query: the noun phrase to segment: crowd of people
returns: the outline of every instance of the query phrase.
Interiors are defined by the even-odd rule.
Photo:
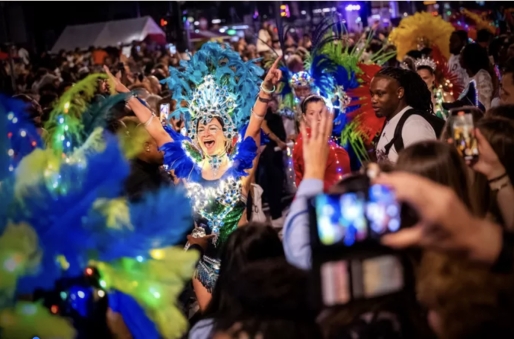
[[[401,25],[390,33],[371,31],[360,36],[342,31],[339,20],[329,17],[319,25],[326,30],[299,37],[286,30],[283,40],[264,22],[256,42],[240,41],[229,46],[210,41],[188,56],[173,54],[166,47],[134,41],[129,57],[116,48],[63,51],[55,56],[44,53],[37,58],[22,47],[11,51],[14,62],[3,61],[1,116],[0,199],[0,259],[4,261],[0,283],[0,338],[88,338],[357,338],[361,339],[440,338],[445,339],[514,338],[514,280],[514,161],[507,155],[514,150],[514,36],[480,30],[476,41],[429,12],[403,19],[428,23],[430,30]],[[386,210],[389,232],[376,231],[363,206],[344,209],[344,203],[370,202],[377,186],[395,197]],[[343,215],[330,206],[321,205],[320,197],[335,202]],[[14,71],[15,89],[9,75]]]

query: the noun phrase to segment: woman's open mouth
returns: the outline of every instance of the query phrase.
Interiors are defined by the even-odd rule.
[[[215,143],[215,141],[213,140],[204,140],[203,142],[205,147],[209,150],[210,150],[214,147]]]

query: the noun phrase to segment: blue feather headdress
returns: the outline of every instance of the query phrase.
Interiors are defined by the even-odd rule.
[[[228,44],[220,44],[211,42],[205,44],[187,61],[180,61],[180,69],[170,67],[170,77],[163,80],[173,94],[173,99],[177,101],[178,108],[171,115],[178,118],[181,114],[185,117],[189,136],[193,141],[196,137],[196,126],[199,121],[208,122],[214,117],[220,117],[224,123],[224,132],[228,139],[237,135],[237,131],[248,121],[255,98],[258,94],[261,77],[265,71],[253,63],[255,59],[244,63],[237,52],[233,51]],[[188,107],[182,107],[181,102],[186,102]]]

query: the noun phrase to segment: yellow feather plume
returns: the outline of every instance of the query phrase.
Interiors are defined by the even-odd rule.
[[[484,20],[483,17],[477,14],[466,9],[462,9],[461,12],[467,17],[474,21],[474,22],[476,26],[476,30],[478,31],[482,29],[486,29],[490,31],[491,33],[495,34],[496,32],[496,27],[495,27],[493,22],[491,21]]]
[[[0,318],[1,338],[11,339],[24,338],[33,338],[36,336],[46,339],[73,339],[77,335],[75,330],[68,320],[51,314],[48,309],[39,303],[21,302],[17,302],[13,309],[6,309],[0,310]]]
[[[450,54],[449,47],[449,40],[452,32],[455,30],[452,24],[443,20],[441,16],[434,16],[430,13],[424,12],[418,12],[411,16],[403,18],[397,28],[393,29],[389,37],[389,41],[397,47],[397,59],[401,61],[409,51],[416,50],[419,39],[423,38],[428,40],[429,46],[437,46],[445,58],[449,58]]]
[[[25,223],[15,224],[9,223],[6,228],[0,239],[0,290],[2,290],[2,296],[13,296],[18,278],[37,268],[42,254],[38,245],[38,238],[36,233],[32,227]]]
[[[106,217],[106,227],[117,229],[122,228],[126,228],[130,230],[134,230],[130,219],[130,212],[128,202],[125,198],[119,198],[115,199],[98,199],[94,202],[93,209],[99,211],[102,215]]]
[[[133,124],[127,124],[127,126],[121,129],[117,134],[120,145],[124,155],[128,159],[133,159],[137,157],[143,150],[145,142],[150,139],[150,135],[143,126],[137,126]]]
[[[113,288],[134,297],[145,311],[147,315],[156,325],[163,338],[168,339],[180,338],[186,332],[188,324],[182,313],[177,307],[175,303],[186,281],[191,278],[199,255],[194,252],[186,252],[181,248],[169,247],[151,251],[152,259],[141,262],[133,259],[125,258],[112,262],[90,262],[93,266],[97,267],[101,276],[101,285],[107,288]]]
[[[14,189],[16,200],[22,201],[23,197],[34,193],[30,191],[34,186],[43,181],[51,182],[54,176],[58,175],[61,162],[60,158],[51,150],[46,150],[37,149],[22,159],[15,172],[16,181]]]

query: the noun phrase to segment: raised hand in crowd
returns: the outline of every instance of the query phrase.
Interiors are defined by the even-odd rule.
[[[375,179],[376,183],[386,185],[394,189],[397,199],[406,203],[417,212],[419,220],[415,226],[401,230],[396,233],[387,235],[382,238],[383,244],[398,249],[415,246],[433,250],[456,254],[464,256],[471,260],[493,265],[498,258],[502,247],[502,231],[501,227],[488,221],[476,218],[471,213],[460,200],[452,189],[438,184],[419,176],[400,172],[386,174],[381,174]]]
[[[478,128],[475,130],[475,134],[478,144],[479,155],[478,160],[472,167],[474,170],[485,175],[489,181],[502,175],[506,172],[505,168],[500,161],[497,155],[487,140],[483,135]]]
[[[305,172],[304,179],[318,179],[323,180],[326,168],[329,150],[329,145],[327,141],[332,132],[333,113],[325,107],[324,111],[321,115],[320,120],[313,121],[310,136],[307,132],[307,128],[304,121],[302,122],[300,127],[302,135],[304,136],[303,145],[303,153],[305,168]]]

